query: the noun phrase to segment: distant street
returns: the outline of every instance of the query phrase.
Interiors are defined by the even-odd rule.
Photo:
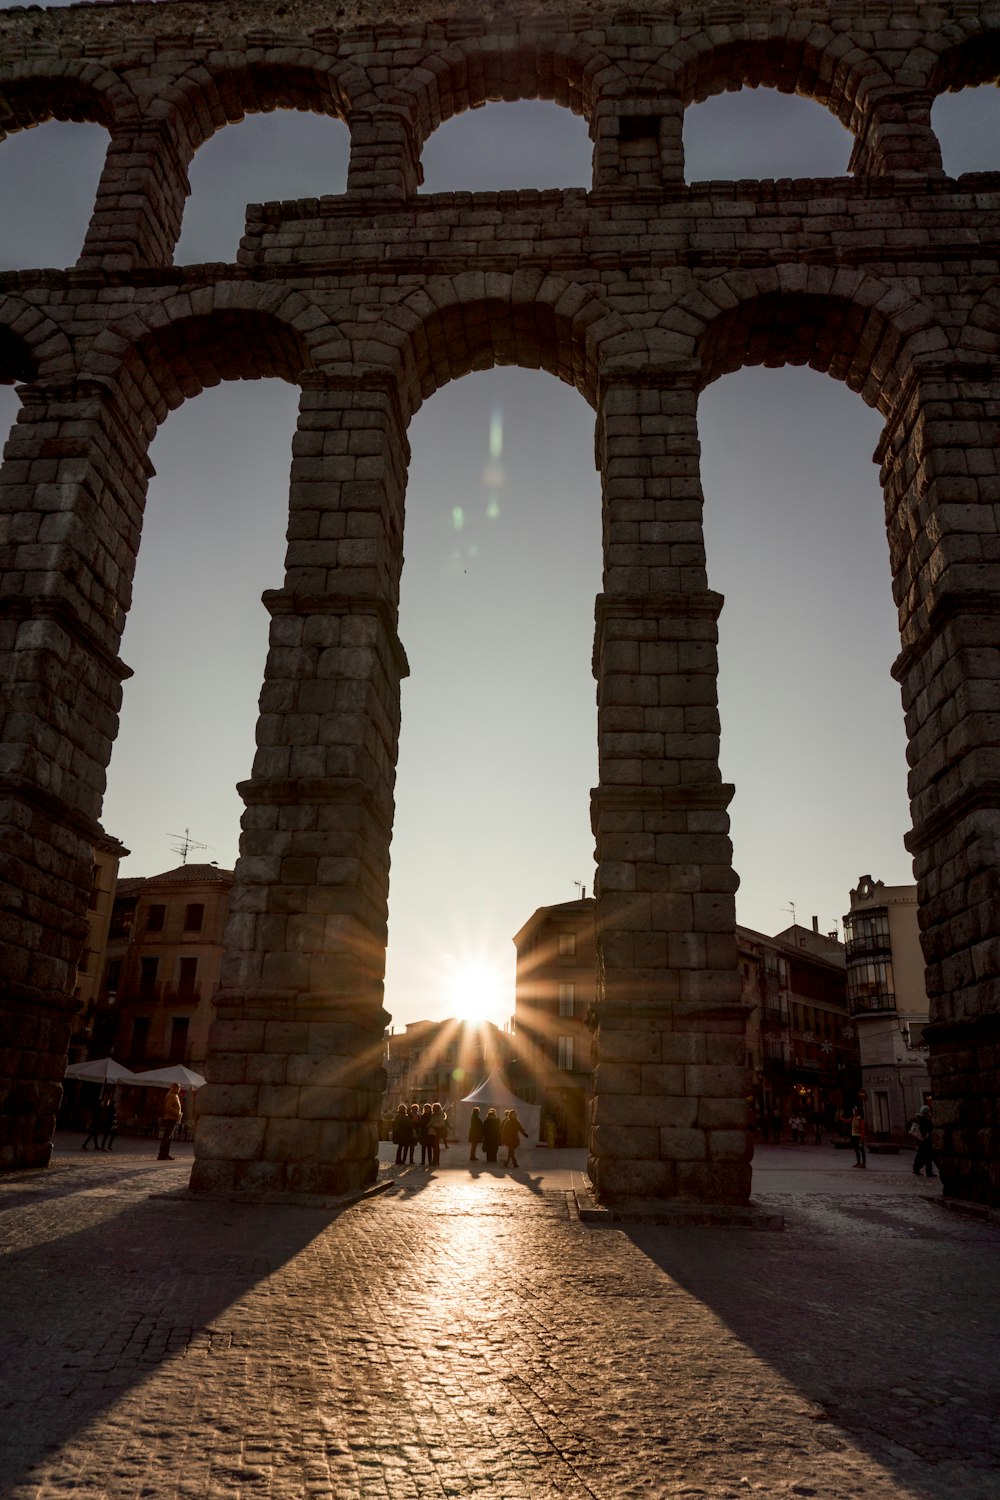
[[[630,1500],[630,1496],[817,1496],[829,1500],[993,1500],[1000,1491],[1000,1287],[996,1273],[1000,1227],[945,1209],[937,1182],[912,1177],[910,1154],[873,1158],[866,1172],[833,1147],[762,1147],[755,1163],[755,1199],[786,1216],[785,1232],[590,1226],[578,1220],[572,1187],[583,1153],[526,1151],[520,1172],[466,1164],[467,1148],[451,1147],[441,1170],[407,1169],[389,1189],[350,1207],[232,1203],[186,1196],[191,1145],[178,1145],[173,1164],[154,1161],[155,1142],[120,1140],[112,1156],[80,1152],[80,1136],[62,1136],[49,1171],[0,1179],[0,1494],[7,1500],[265,1497],[276,1500],[485,1496],[493,1500]]]

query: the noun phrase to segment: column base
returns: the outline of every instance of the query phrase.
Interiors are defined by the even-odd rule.
[[[686,1199],[652,1200],[641,1198],[623,1199],[607,1204],[599,1200],[590,1181],[574,1175],[574,1194],[580,1219],[584,1222],[598,1224],[627,1223],[665,1225],[677,1228],[690,1227],[727,1228],[779,1231],[785,1228],[784,1217],[751,1202],[740,1204],[701,1202]]]
[[[65,1009],[29,1001],[0,1000],[0,1032],[6,1040],[0,1056],[0,1171],[27,1171],[49,1166],[57,1114],[60,1103],[72,1021]]]
[[[1000,1209],[1000,1114],[997,1103],[1000,1094],[1000,1014],[991,1012],[962,1020],[932,1023],[923,1032],[930,1045],[929,1068],[933,1090],[934,1146],[936,1163],[945,1196],[959,1203],[979,1204],[990,1209]]]
[[[242,1009],[227,1002],[212,1028],[206,1070],[209,1081],[199,1095],[191,1189],[198,1192],[227,1193],[304,1194],[335,1197],[360,1191],[376,1181],[378,1169],[378,1115],[386,1079],[382,1065],[384,1011],[363,1015],[308,998],[284,1007],[279,1018],[268,1019],[254,1002]]]

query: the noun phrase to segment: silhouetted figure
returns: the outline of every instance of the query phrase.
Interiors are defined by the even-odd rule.
[[[395,1160],[397,1164],[405,1164],[407,1157],[407,1153],[412,1149],[412,1136],[410,1116],[405,1104],[400,1103],[393,1120],[391,1138],[397,1147]]]
[[[855,1106],[849,1121],[851,1142],[856,1157],[855,1168],[866,1168],[866,1151],[865,1147],[866,1127],[864,1116],[859,1107]]]
[[[421,1166],[432,1164],[433,1158],[433,1143],[431,1137],[431,1128],[432,1108],[430,1104],[425,1104],[419,1121],[419,1142],[421,1150]]]
[[[924,1104],[913,1121],[919,1133],[918,1144],[912,1170],[915,1175],[919,1175],[925,1169],[927,1177],[934,1177],[933,1162],[932,1132],[933,1128],[932,1113],[929,1105]]]
[[[109,1153],[113,1148],[113,1143],[117,1135],[118,1123],[115,1097],[111,1096],[105,1103],[101,1111],[101,1121],[102,1139],[100,1149]]]
[[[183,1108],[180,1096],[180,1085],[171,1084],[161,1109],[161,1124],[162,1130],[158,1155],[158,1160],[174,1160],[169,1150],[174,1134],[182,1118]]]
[[[470,1163],[478,1160],[477,1152],[479,1145],[483,1142],[484,1132],[484,1127],[478,1106],[474,1107],[471,1116],[468,1135],[470,1146]]]
[[[421,1122],[421,1113],[420,1106],[414,1102],[410,1109],[410,1139],[407,1160],[410,1165],[414,1163],[416,1147],[420,1140]]]
[[[103,1105],[99,1100],[90,1111],[90,1128],[81,1145],[82,1150],[87,1150],[89,1144],[92,1140],[95,1152],[102,1149],[100,1143],[103,1127],[102,1123]]]
[[[483,1144],[487,1162],[496,1163],[498,1152],[501,1142],[501,1122],[495,1111],[491,1106],[483,1123]]]
[[[505,1115],[501,1128],[501,1140],[507,1151],[507,1166],[518,1168],[518,1163],[516,1153],[522,1136],[527,1138],[527,1134],[520,1122],[515,1109],[505,1111]]]
[[[439,1102],[435,1102],[432,1107],[429,1130],[431,1149],[431,1165],[436,1166],[440,1164],[440,1156],[442,1143],[446,1144],[448,1128],[448,1116]]]

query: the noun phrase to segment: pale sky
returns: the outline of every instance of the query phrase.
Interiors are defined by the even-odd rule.
[[[594,597],[600,588],[600,486],[593,460],[594,415],[577,392],[542,372],[503,368],[455,381],[427,401],[413,422],[400,629],[412,670],[405,685],[391,879],[386,1005],[397,1025],[458,1010],[455,982],[475,963],[496,977],[489,1013],[501,1023],[513,1010],[514,934],[537,907],[591,893],[594,870],[588,794],[597,779],[595,684],[591,672]],[[709,386],[699,406],[710,586],[727,596],[721,627],[722,774],[737,786],[731,811],[739,922],[769,933],[817,914],[823,932],[838,926],[859,875],[908,882],[905,740],[898,689],[888,672],[898,646],[877,470],[871,460],[881,420],[841,383],[806,369],[746,370]],[[121,655],[132,666],[102,822],[133,851],[121,873],[150,876],[179,864],[172,837],[190,828],[193,858],[234,865],[242,805],[233,788],[250,770],[268,623],[260,592],[281,585],[295,389],[277,380],[216,386],[170,415],[156,438],[142,550]],[[344,190],[347,128],[321,117],[275,112],[220,131],[196,157],[178,262],[233,259],[247,202]],[[0,268],[71,265],[78,255],[107,140],[100,126],[50,124],[7,139],[0,151]],[[591,153],[584,122],[550,104],[492,105],[444,125],[425,147],[425,191],[588,185]],[[687,113],[687,180],[844,174],[851,140],[830,114],[810,101],[758,90],[719,97]],[[992,88],[940,100],[934,115],[951,173],[988,169],[1000,156],[1000,103]],[[11,387],[0,387],[0,429],[9,427],[18,405]]]

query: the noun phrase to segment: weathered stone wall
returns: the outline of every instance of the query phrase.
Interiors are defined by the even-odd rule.
[[[3,1067],[9,1079],[1,1159],[17,1166],[46,1158],[96,826],[126,668],[118,658],[156,426],[182,401],[217,380],[277,374],[301,387],[284,588],[266,596],[273,620],[253,773],[248,783],[224,982],[197,1149],[196,1186],[344,1189],[372,1177],[399,687],[407,662],[396,632],[409,418],[444,382],[495,362],[541,367],[571,384],[594,406],[604,494],[605,574],[595,622],[601,784],[593,793],[600,965],[591,1168],[604,1198],[691,1196],[740,1204],[750,1190],[743,1011],[738,996],[727,788],[718,769],[717,620],[723,601],[706,587],[697,424],[698,393],[712,380],[747,363],[807,363],[846,382],[886,417],[880,457],[902,650],[896,668],[907,718],[915,859],[932,1011],[942,1175],[949,1190],[982,1200],[1000,1193],[997,1048],[1000,906],[997,896],[998,483],[996,461],[1000,176],[945,179],[929,113],[936,93],[1000,74],[1000,7],[980,4],[647,5],[641,13],[594,5],[417,5],[403,18],[379,4],[344,5],[335,25],[316,1],[171,4],[0,11],[0,126],[10,132],[51,116],[105,123],[111,139],[94,213],[76,268],[0,275],[0,377],[21,382],[22,410],[0,473],[4,701],[0,713],[3,881]],[[250,110],[302,107],[346,119],[353,147],[345,195],[251,208],[236,265],[173,267],[191,158],[208,136]],[[442,120],[488,99],[550,98],[586,117],[594,144],[593,191],[420,195],[422,145]],[[684,184],[683,111],[715,91],[751,84],[797,91],[823,102],[854,135],[853,177],[811,182]]]

